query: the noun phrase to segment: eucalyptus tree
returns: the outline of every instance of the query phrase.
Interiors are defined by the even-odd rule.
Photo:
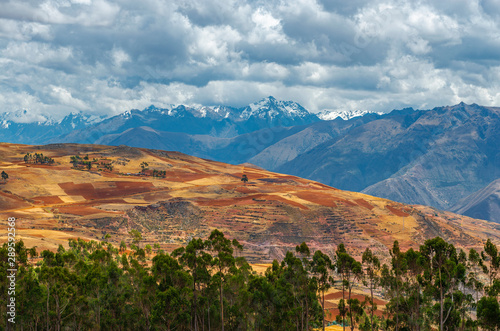
[[[370,292],[370,322],[371,330],[374,331],[374,311],[378,308],[374,301],[374,290],[378,285],[380,281],[379,274],[381,266],[378,257],[372,253],[372,251],[367,247],[362,256],[362,263],[365,268],[366,282],[369,288]]]
[[[483,291],[484,287],[484,283],[482,282],[480,277],[482,269],[483,262],[480,254],[473,248],[469,250],[467,266],[468,271],[467,280],[467,286],[473,290],[476,305],[479,300],[479,294]]]
[[[206,288],[211,279],[210,271],[209,269],[214,262],[212,256],[207,252],[210,248],[210,242],[199,239],[192,239],[185,248],[182,247],[172,252],[172,257],[178,257],[179,261],[183,266],[187,267],[190,273],[192,285],[191,318],[191,326],[192,330],[199,330],[200,326],[198,307],[200,292],[202,288]]]
[[[158,285],[155,295],[155,303],[152,313],[152,319],[154,327],[161,330],[171,330],[176,328],[182,330],[189,330],[192,326],[190,298],[193,294],[190,285],[192,278],[190,274],[184,270],[175,258],[171,257],[168,253],[160,252],[153,258],[151,271]]]
[[[318,286],[318,290],[322,295],[321,305],[322,307],[322,322],[323,330],[325,330],[326,323],[325,314],[325,292],[329,290],[334,283],[334,278],[330,275],[335,268],[329,256],[323,253],[318,249],[314,254],[312,260],[312,272],[315,276],[317,281]]]
[[[426,291],[438,300],[438,323],[440,331],[444,330],[446,322],[451,315],[455,307],[454,302],[454,296],[459,284],[465,277],[465,266],[459,262],[455,247],[439,237],[427,240],[420,248],[420,252],[425,259],[428,267],[425,269],[424,275],[426,282]]]
[[[496,245],[492,243],[490,239],[488,239],[484,246],[484,251],[481,252],[481,260],[484,273],[488,275],[489,282],[489,286],[492,286],[500,271],[500,254],[498,253],[498,249]]]
[[[486,330],[497,330],[500,326],[500,306],[498,301],[495,297],[485,296],[480,299],[478,303],[477,312],[477,316],[480,326]]]
[[[344,325],[344,317],[347,313],[349,317],[351,330],[354,330],[356,322],[361,314],[363,313],[363,310],[358,299],[352,299],[352,290],[356,281],[361,282],[364,274],[361,263],[357,261],[351,256],[347,252],[344,245],[340,244],[337,248],[336,255],[336,268],[341,277],[343,297],[341,304],[339,302],[339,310],[341,314]],[[347,302],[348,306],[347,312],[345,309],[345,286],[348,290],[348,298]],[[342,307],[343,311],[340,311]]]
[[[235,268],[235,262],[231,240],[227,239],[221,231],[217,230],[213,230],[209,237],[209,246],[214,255],[213,260],[213,264],[218,272],[214,275],[219,285],[220,312],[221,330],[224,331],[225,322],[224,317],[224,299],[223,290],[225,278],[230,269]]]

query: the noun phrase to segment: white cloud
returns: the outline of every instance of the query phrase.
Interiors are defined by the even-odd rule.
[[[17,40],[22,40],[27,41],[39,37],[46,40],[50,40],[52,38],[50,26],[34,22],[21,22],[9,19],[0,19],[0,38],[6,39]]]
[[[48,62],[57,63],[62,63],[68,61],[73,55],[72,47],[57,47],[46,43],[30,42],[10,42],[4,49],[0,51],[0,56],[13,60],[28,63],[44,63]]]
[[[214,2],[198,0],[146,0],[139,2],[131,0],[47,0],[42,2],[26,0],[3,1],[0,13],[0,112],[27,108],[35,114],[50,113],[57,117],[74,110],[94,111],[112,115],[131,108],[141,108],[154,104],[224,104],[241,106],[269,95],[297,101],[312,111],[326,109],[365,109],[383,111],[404,107],[438,106],[462,101],[488,105],[500,105],[499,89],[500,85],[500,8],[494,0],[473,1],[463,0],[421,1],[397,0],[357,1],[321,0],[262,1],[233,0]]]
[[[240,34],[229,26],[210,26],[206,27],[196,27],[193,29],[194,39],[191,45],[189,45],[188,50],[192,59],[200,61],[204,64],[211,65],[215,65],[228,62],[238,57],[238,55],[235,51],[235,44],[241,40]]]
[[[252,44],[268,43],[273,44],[282,44],[287,42],[287,36],[283,33],[281,24],[279,19],[277,19],[269,12],[261,8],[257,8],[257,10],[253,13],[251,18],[255,25],[254,30],[250,33],[248,37],[248,41]]]
[[[64,87],[56,86],[51,86],[51,90],[52,90],[50,93],[52,97],[56,98],[59,102],[59,103],[63,105],[68,106],[77,110],[84,110],[88,109],[88,106],[83,101],[73,97],[71,93],[66,89]]]
[[[114,65],[118,67],[121,67],[123,63],[130,62],[131,60],[130,56],[122,49],[118,48],[114,48],[111,52],[111,56],[113,60]]]

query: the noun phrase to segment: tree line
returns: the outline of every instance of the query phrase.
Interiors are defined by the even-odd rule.
[[[100,171],[104,169],[109,171],[113,171],[114,167],[112,163],[108,160],[100,160],[94,157],[92,161],[91,161],[88,155],[88,154],[83,157],[76,155],[70,157],[70,162],[73,166],[73,168],[78,169],[85,169],[85,168],[90,171],[92,169],[93,165],[96,165],[98,171]]]
[[[472,249],[467,253],[438,237],[427,241],[417,250],[402,251],[396,240],[383,262],[368,248],[358,261],[340,243],[332,256],[319,251],[312,252],[304,242],[293,251],[288,251],[282,261],[275,260],[263,275],[256,273],[241,254],[242,248],[238,241],[227,239],[221,231],[214,230],[206,240],[193,239],[185,246],[168,253],[161,250],[159,245],[140,247],[141,236],[138,231],[130,232],[134,242],[127,248],[124,242],[117,249],[111,243],[70,239],[68,250],[61,245],[56,252],[45,250],[40,253],[34,248],[27,248],[21,240],[15,243],[17,269],[16,282],[16,329],[35,330],[307,330],[326,327],[325,293],[334,285],[342,292],[337,321],[349,330],[495,330],[500,327],[500,310],[498,301],[500,292],[500,258],[497,248],[489,239],[480,253]],[[7,289],[8,247],[5,243],[0,249],[0,301],[8,302]],[[375,296],[387,300],[382,318],[376,315]],[[362,302],[354,297],[353,291],[360,286],[369,293]],[[0,305],[3,328],[8,328],[6,305]]]
[[[23,159],[25,163],[40,164],[47,164],[51,165],[55,163],[54,159],[47,156],[44,156],[43,153],[29,153],[29,152],[24,155]]]

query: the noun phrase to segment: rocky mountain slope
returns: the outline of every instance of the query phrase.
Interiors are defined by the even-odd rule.
[[[36,144],[68,142],[77,143],[96,143],[99,139],[110,140],[107,135],[125,134],[128,130],[140,127],[148,127],[155,130],[180,133],[209,135],[215,137],[233,137],[265,128],[286,127],[308,124],[321,120],[314,114],[310,113],[298,103],[291,101],[282,101],[271,96],[241,108],[222,106],[210,106],[188,107],[183,105],[160,108],[151,106],[143,110],[128,110],[118,115],[108,118],[80,113],[72,113],[60,120],[55,120],[48,116],[37,115],[26,110],[10,113],[0,113],[0,141],[15,143],[31,143]],[[142,147],[158,147],[151,144]]]
[[[483,187],[500,177],[500,109],[475,105],[466,105],[462,103],[455,106],[416,111],[412,109],[396,111],[353,128],[344,134],[327,141],[273,170],[312,179],[342,189],[357,191],[402,202],[428,205],[443,209],[450,208],[461,199]]]
[[[472,194],[461,200],[450,209],[454,212],[476,218],[488,220],[495,222],[500,223],[500,179],[497,179],[484,188]]]
[[[481,247],[488,237],[498,243],[500,239],[500,225],[423,207],[407,205],[359,193],[343,191],[307,179],[271,172],[248,165],[231,165],[198,158],[176,152],[96,145],[62,144],[39,146],[0,144],[0,168],[9,174],[9,181],[0,183],[0,218],[16,217],[16,238],[25,240],[29,246],[55,249],[69,238],[101,239],[108,233],[110,241],[118,245],[121,240],[132,241],[127,232],[133,229],[141,231],[144,237],[142,245],[158,243],[164,249],[170,250],[184,244],[193,237],[206,237],[212,229],[218,228],[230,237],[237,239],[245,245],[244,254],[253,261],[262,261],[282,257],[285,251],[304,241],[312,247],[332,253],[341,241],[355,254],[360,254],[366,247],[385,252],[397,238],[403,248],[416,247],[426,239],[440,236],[462,248]],[[54,159],[54,165],[25,163],[22,158],[27,153],[40,153]],[[90,170],[74,161],[76,156],[91,163]],[[241,182],[242,174],[248,175],[249,183]],[[139,172],[144,161],[148,164],[143,174]]]
[[[85,115],[81,113],[71,113],[62,119],[57,121],[49,117],[34,115],[26,110],[9,113],[0,113],[0,141],[15,143],[45,143],[60,136],[76,130],[82,129],[100,122],[105,118],[89,115]]]
[[[141,111],[133,110],[105,120],[98,120],[75,113],[59,122],[16,123],[12,121],[30,115],[23,113],[6,115],[1,119],[0,140],[17,143],[22,136],[27,141],[80,142],[174,150],[196,156],[234,164],[250,162],[269,170],[309,178],[342,189],[362,192],[402,202],[422,204],[449,210],[462,199],[486,186],[500,177],[500,117],[498,108],[462,104],[425,110],[403,109],[383,115],[371,113],[345,120],[340,117],[330,121],[321,120],[296,103],[281,101],[269,97],[241,109],[221,106],[213,107],[169,107],[162,109],[151,107]]]
[[[302,125],[312,123],[321,120],[315,115],[310,113],[297,103],[290,101],[279,101],[272,97],[269,97],[243,108],[236,108],[220,106],[195,108],[183,106],[179,106],[174,108],[160,109],[152,106],[143,110],[132,110],[110,118],[81,130],[77,130],[53,140],[53,142],[94,143],[101,141],[110,141],[117,135],[127,135],[129,130],[141,127],[146,127],[158,131],[196,135],[205,135],[213,137],[229,138],[267,128]],[[155,140],[140,147],[159,148]]]

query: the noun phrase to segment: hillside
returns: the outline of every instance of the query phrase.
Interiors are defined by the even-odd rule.
[[[500,223],[500,179],[497,179],[484,188],[474,193],[463,199],[451,208],[451,210],[460,214],[476,218],[490,220],[497,223]]]
[[[356,255],[367,247],[385,254],[388,247],[397,239],[403,248],[416,247],[426,239],[439,236],[460,247],[481,247],[487,237],[498,243],[500,236],[500,225],[423,207],[406,205],[359,193],[343,191],[307,179],[271,172],[247,165],[237,166],[201,159],[176,152],[96,145],[63,144],[40,146],[5,144],[0,144],[0,169],[9,173],[8,182],[0,184],[0,217],[17,217],[17,238],[39,248],[55,248],[69,238],[77,237],[102,239],[106,233],[112,236],[109,240],[117,244],[122,240],[130,241],[128,233],[132,228],[143,232],[144,243],[159,243],[165,249],[169,250],[184,244],[193,237],[206,237],[212,229],[218,228],[229,237],[237,239],[245,245],[244,253],[251,261],[263,261],[282,257],[285,251],[304,241],[316,248],[332,252],[341,241]],[[25,153],[40,153],[54,159],[54,165],[43,165],[23,162]],[[92,170],[74,169],[70,161],[74,155],[90,159]],[[141,162],[148,162],[149,168],[144,176],[139,174]],[[164,178],[152,178],[152,170],[164,171]],[[250,181],[245,184],[241,181],[242,174],[246,174]],[[106,170],[103,165],[112,165],[113,171]]]
[[[406,109],[381,116],[318,145],[314,148],[272,170],[292,174],[314,180],[346,190],[360,191],[364,193],[406,203],[429,205],[441,209],[449,209],[461,199],[484,187],[497,178],[500,171],[498,159],[500,152],[500,109],[475,105],[467,105],[462,103],[456,106],[440,107],[430,110],[420,110]]]

